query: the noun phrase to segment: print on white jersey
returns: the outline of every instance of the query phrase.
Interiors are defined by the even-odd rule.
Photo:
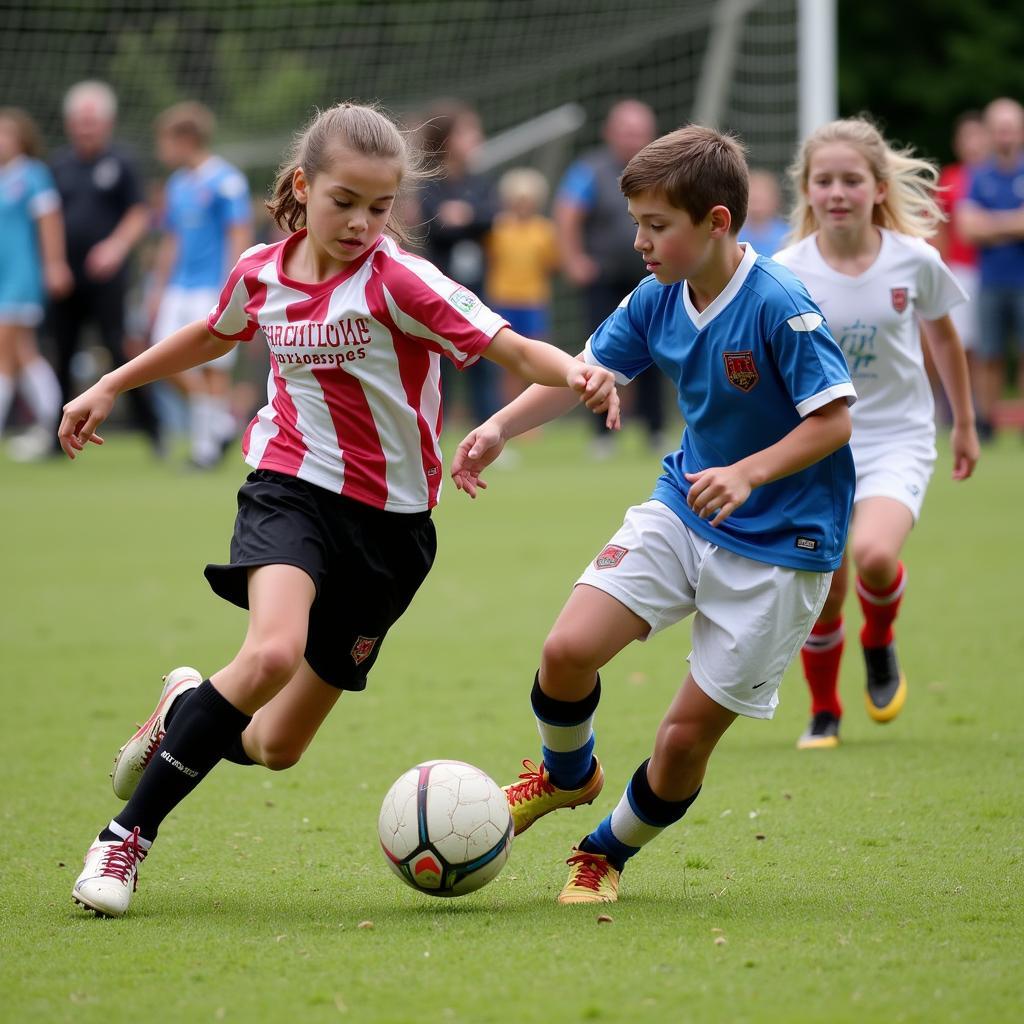
[[[859,401],[851,408],[853,435],[850,443],[858,463],[868,457],[872,450],[891,445],[894,438],[923,456],[934,455],[934,406],[925,371],[917,318],[932,320],[945,316],[954,306],[966,300],[966,295],[935,249],[921,239],[880,228],[881,246],[875,262],[860,275],[852,276],[835,271],[820,254],[815,233],[776,254],[774,259],[787,267],[802,281],[824,314],[830,330],[845,354]]]

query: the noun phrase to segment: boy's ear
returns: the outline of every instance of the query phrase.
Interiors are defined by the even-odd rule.
[[[711,237],[716,238],[723,237],[729,233],[732,226],[732,217],[728,208],[722,205],[715,205],[710,211],[708,215],[710,219],[711,227]]]

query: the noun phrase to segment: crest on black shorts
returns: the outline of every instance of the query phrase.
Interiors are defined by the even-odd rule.
[[[890,289],[892,308],[900,315],[907,309],[909,300],[909,289],[906,287],[894,287]]]
[[[759,380],[759,373],[753,358],[752,350],[723,353],[726,374],[730,383],[738,389],[746,393],[751,391],[756,385]]]
[[[367,659],[373,651],[376,644],[379,638],[358,636],[350,652],[354,663],[358,665]]]
[[[601,570],[618,566],[628,552],[628,549],[614,544],[608,544],[596,558],[594,564],[596,569]]]

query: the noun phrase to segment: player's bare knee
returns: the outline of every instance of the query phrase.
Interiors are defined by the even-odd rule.
[[[242,652],[254,689],[278,688],[289,680],[299,668],[304,648],[294,639],[287,637],[268,637],[246,644]]]
[[[877,585],[884,585],[895,576],[898,564],[898,554],[879,544],[867,541],[859,545],[853,552],[859,574],[870,583]]]
[[[707,760],[714,743],[706,742],[703,732],[696,723],[687,721],[664,720],[658,730],[656,744],[657,750],[661,757],[666,758],[677,767]]]
[[[261,761],[264,766],[273,771],[282,771],[295,766],[301,758],[303,753],[302,749],[286,744],[272,744],[261,749]]]
[[[542,650],[542,660],[545,677],[567,674],[574,675],[585,672],[596,672],[600,668],[589,640],[586,636],[579,632],[564,630],[551,631],[545,641]]]

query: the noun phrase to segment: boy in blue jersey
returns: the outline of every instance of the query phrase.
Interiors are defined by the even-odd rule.
[[[621,870],[638,849],[683,816],[698,795],[712,749],[737,716],[771,718],[783,672],[809,635],[843,554],[854,489],[848,405],[856,398],[844,358],[803,286],[789,271],[736,241],[747,207],[747,165],[739,142],[707,128],[690,125],[650,143],[628,163],[620,183],[637,228],[635,246],[650,273],[590,338],[580,358],[612,370],[623,384],[654,363],[673,381],[686,426],[680,449],[666,457],[652,499],[628,510],[624,524],[583,573],[545,642],[531,697],[544,757],[506,790],[518,835],[550,810],[593,802],[603,786],[603,772],[594,751],[593,721],[600,693],[599,670],[624,647],[694,614],[690,671],[657,730],[652,755],[637,768],[616,808],[573,850],[559,903],[615,901]],[[463,440],[452,463],[456,486],[475,497],[482,469],[496,458],[507,440],[570,408],[556,390],[534,386]]]
[[[245,176],[232,165],[209,151],[215,122],[212,113],[199,103],[185,102],[166,109],[156,121],[157,148],[160,161],[174,170],[166,184],[162,225],[164,233],[157,253],[149,302],[153,342],[158,341],[186,325],[205,318],[216,305],[225,275],[252,241],[250,191]],[[188,398],[189,406],[192,466],[208,469],[219,462],[228,442],[235,436],[235,423],[229,408],[229,395],[236,350],[178,378],[177,383]]]

